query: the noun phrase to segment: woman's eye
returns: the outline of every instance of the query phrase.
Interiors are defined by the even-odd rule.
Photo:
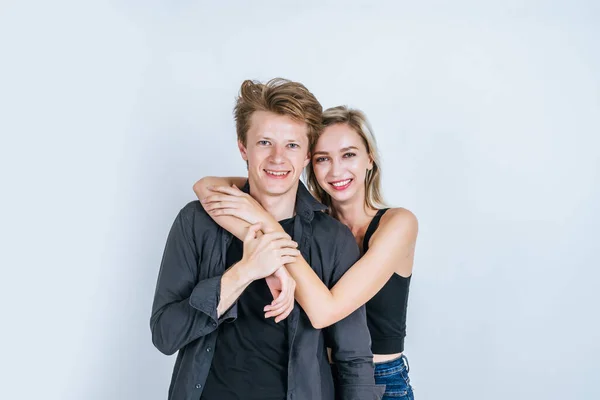
[[[356,156],[356,154],[354,153],[345,153],[344,156],[344,158],[348,158]]]
[[[319,163],[320,162],[326,161],[327,159],[327,157],[317,157],[315,160],[315,162]]]

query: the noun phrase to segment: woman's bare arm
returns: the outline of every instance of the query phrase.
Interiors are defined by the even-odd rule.
[[[239,188],[242,188],[245,184],[248,178],[240,177],[215,177],[211,176],[202,178],[194,184],[193,189],[196,195],[201,202],[214,193],[209,189],[213,187],[225,186],[230,187],[234,185]],[[252,224],[240,218],[228,215],[218,216],[211,216],[217,224],[232,234],[239,239],[243,240],[246,234],[248,227]]]
[[[330,291],[319,278],[303,258],[299,257],[295,261],[285,266],[296,282],[295,298],[307,314],[313,326],[318,329],[326,327],[344,318],[364,304],[380,291],[385,284],[396,271],[405,276],[409,276],[412,272],[416,239],[418,231],[418,223],[416,217],[409,211],[405,209],[392,209],[387,212],[382,219],[380,226],[372,237],[369,249],[340,279]]]
[[[409,276],[412,272],[416,239],[418,232],[418,223],[414,214],[404,208],[390,209],[382,218],[380,225],[371,239],[368,252],[348,270],[330,291],[302,257],[297,257],[295,262],[286,264],[286,268],[296,283],[295,298],[305,311],[315,328],[324,328],[346,317],[373,297],[385,284],[396,270],[404,276]],[[239,213],[239,209],[230,212],[226,207],[213,209],[209,212],[218,224],[237,236],[236,231],[243,236],[248,226],[258,221],[249,221],[230,215]],[[252,219],[260,219],[263,232],[284,231],[280,224],[264,211],[265,216],[260,216],[260,210],[252,213]],[[282,306],[276,300],[265,308],[266,317],[277,315]],[[232,182],[231,178],[211,178],[207,185],[216,186],[230,186]],[[214,202],[221,202],[224,197],[212,196],[208,190],[208,196],[214,198]],[[198,193],[195,189],[200,198],[207,198],[202,192]],[[253,210],[261,206],[253,205]],[[246,201],[253,201],[250,197]]]

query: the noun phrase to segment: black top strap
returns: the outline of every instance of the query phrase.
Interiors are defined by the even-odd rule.
[[[373,218],[368,227],[364,237],[363,244],[363,255],[368,249],[368,245],[371,237],[377,228],[379,224],[381,218],[384,214],[389,208],[384,208],[386,209],[381,209],[377,211],[376,215]]]

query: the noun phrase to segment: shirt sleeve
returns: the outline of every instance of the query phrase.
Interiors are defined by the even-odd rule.
[[[235,320],[237,316],[237,302],[219,318],[217,318],[217,307],[220,301],[221,275],[198,281],[201,256],[195,241],[193,220],[185,208],[177,216],[170,230],[164,251],[155,292],[150,323],[153,343],[158,350],[167,355],[173,354],[189,343],[216,330],[221,322]]]
[[[334,370],[336,386],[337,398],[345,400],[366,400],[381,399],[386,386],[375,385],[373,355],[371,349],[371,340],[367,325],[365,305],[363,305],[347,317],[325,329],[326,339],[332,350],[332,358],[335,365]],[[338,236],[337,250],[332,278],[333,286],[341,277],[359,258],[359,249],[350,231],[346,229]]]

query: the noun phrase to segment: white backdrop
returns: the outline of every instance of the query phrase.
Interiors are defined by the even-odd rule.
[[[249,78],[264,80],[280,76],[303,82],[328,107],[345,103],[363,109],[371,119],[383,154],[384,189],[388,202],[414,210],[421,223],[409,310],[407,349],[417,399],[599,399],[597,360],[600,356],[597,284],[599,280],[600,166],[600,9],[596,1],[475,1],[303,2],[185,1],[2,1],[0,6],[0,156],[2,180],[1,234],[2,376],[0,398],[68,400],[165,399],[174,357],[163,356],[151,344],[149,320],[153,292],[166,235],[178,210],[194,197],[190,186],[202,175],[244,174],[245,168],[236,148],[231,106],[242,80]]]

